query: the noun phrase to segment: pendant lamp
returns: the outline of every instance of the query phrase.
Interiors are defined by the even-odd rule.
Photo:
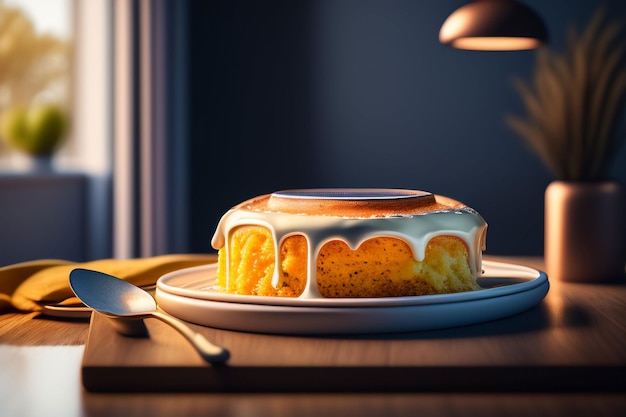
[[[524,50],[536,48],[547,42],[548,38],[546,26],[538,14],[527,6],[517,1],[511,0],[476,0],[465,5],[456,10],[447,18],[440,29],[439,38],[441,43],[450,45],[458,49],[503,51],[508,50]]]

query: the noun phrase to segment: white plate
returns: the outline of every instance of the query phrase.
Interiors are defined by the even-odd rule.
[[[160,307],[169,314],[190,322],[211,327],[240,331],[283,334],[355,334],[421,331],[474,324],[499,319],[522,312],[539,303],[548,292],[549,282],[545,273],[528,267],[491,261],[483,261],[484,272],[478,280],[483,290],[451,294],[403,297],[335,299],[307,299],[234,295],[222,293],[213,289],[216,270],[216,264],[185,269],[166,274],[157,281],[156,298]]]

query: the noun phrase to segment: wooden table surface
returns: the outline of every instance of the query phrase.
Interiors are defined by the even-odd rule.
[[[171,415],[234,416],[311,416],[315,415],[364,416],[420,415],[439,416],[486,416],[567,415],[626,416],[626,398],[623,381],[610,384],[610,392],[589,386],[584,391],[572,390],[528,389],[528,382],[521,391],[514,386],[499,391],[445,390],[406,392],[340,393],[336,392],[254,393],[95,393],[86,391],[81,382],[81,362],[89,328],[88,320],[62,320],[31,314],[10,313],[0,316],[0,416],[8,416],[167,416]],[[492,366],[525,363],[569,367],[583,371],[571,373],[571,378],[586,378],[585,369],[624,370],[626,363],[626,281],[609,284],[576,284],[551,281],[550,291],[541,304],[519,315],[488,323],[451,329],[340,341],[343,349],[319,354],[349,356],[357,365],[360,359],[373,352],[386,352],[390,358],[402,358],[403,349],[410,348],[423,357],[422,363],[438,366],[445,372],[446,355],[450,355],[454,363],[483,364]],[[301,338],[271,336],[271,342],[250,346],[264,351],[255,353],[271,355],[277,348],[284,352],[303,346]],[[542,269],[541,259],[485,257],[487,259],[516,263]],[[221,344],[242,340],[240,335],[220,334]],[[489,378],[477,368],[472,378]],[[541,381],[542,375],[539,367],[536,381]],[[625,379],[609,372],[617,380]]]

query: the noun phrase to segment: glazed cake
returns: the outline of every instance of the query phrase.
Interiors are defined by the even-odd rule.
[[[253,198],[234,207],[222,216],[212,240],[212,246],[219,251],[219,258],[216,287],[221,291],[234,294],[312,298],[409,296],[479,290],[476,278],[480,274],[487,224],[475,210],[455,200],[423,191],[387,189],[310,189],[282,191]]]

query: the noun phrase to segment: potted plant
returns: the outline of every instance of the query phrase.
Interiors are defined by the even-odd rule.
[[[551,171],[556,179],[547,188],[545,194],[545,260],[548,275],[558,280],[583,282],[608,280],[623,276],[626,257],[626,229],[623,185],[611,179],[612,162],[625,137],[618,134],[619,119],[623,113],[626,95],[626,69],[624,36],[620,23],[607,23],[604,9],[596,13],[582,33],[570,29],[565,51],[560,54],[546,47],[538,50],[533,83],[516,80],[516,85],[527,111],[526,117],[509,116],[506,121],[525,141]]]
[[[67,125],[65,113],[59,105],[53,104],[34,104],[29,106],[13,105],[4,109],[0,117],[0,134],[7,144],[18,150],[31,156],[37,163],[40,168],[49,169],[50,160],[52,155],[56,150],[64,137]]]

